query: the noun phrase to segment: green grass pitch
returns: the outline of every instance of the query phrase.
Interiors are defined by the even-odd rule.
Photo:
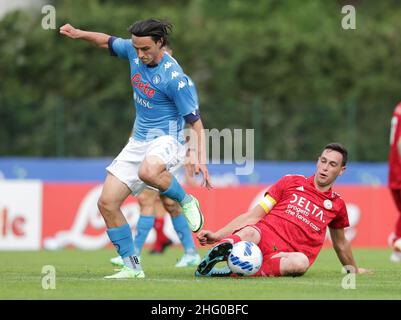
[[[146,275],[146,279],[118,280],[104,280],[103,276],[113,274],[113,268],[108,260],[116,254],[114,250],[85,251],[75,250],[24,252],[0,252],[0,299],[108,299],[161,300],[228,300],[311,299],[342,299],[346,300],[361,299],[401,299],[401,265],[389,262],[390,249],[354,249],[354,254],[359,266],[373,269],[375,273],[357,275],[355,281],[355,289],[343,289],[341,285],[344,276],[341,272],[341,266],[332,249],[323,249],[313,267],[303,277],[261,278],[194,278],[194,268],[175,268],[174,265],[183,252],[178,248],[169,248],[164,255],[151,256],[146,249],[142,257],[142,262]],[[42,268],[46,265],[53,265],[56,271],[56,289],[42,289]],[[201,249],[201,255],[205,253],[207,249]]]

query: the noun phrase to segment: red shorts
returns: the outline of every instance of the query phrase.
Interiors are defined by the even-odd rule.
[[[294,248],[293,248],[285,241],[267,224],[263,220],[253,225],[249,225],[247,226],[252,227],[258,231],[261,237],[260,241],[258,245],[262,252],[264,257],[270,255],[274,253],[285,252],[295,252]]]

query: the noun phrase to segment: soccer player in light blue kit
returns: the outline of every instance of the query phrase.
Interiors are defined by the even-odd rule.
[[[140,216],[136,226],[136,231],[134,239],[134,253],[139,259],[146,239],[153,226],[156,229],[156,217],[160,216],[161,212],[165,213],[166,209],[160,199],[159,191],[146,188],[136,197],[140,208]],[[175,266],[180,268],[185,267],[193,267],[198,265],[201,259],[198,253],[190,230],[185,218],[180,212],[174,211],[169,212],[172,224],[181,242],[184,249],[184,254],[178,261]],[[191,161],[187,161],[184,168],[182,168],[185,173],[185,180],[186,182],[190,181],[194,182],[192,171]],[[122,257],[119,255],[110,259],[111,264],[118,267],[122,267],[125,265]],[[172,50],[167,44],[163,47],[172,57]],[[185,181],[179,180],[179,173],[175,172],[173,173],[181,184]],[[156,231],[156,243],[158,240],[158,232]],[[158,227],[160,227],[160,219],[159,221]],[[195,186],[199,186],[197,182]],[[188,156],[192,155],[191,152]],[[170,239],[167,240],[171,243]]]
[[[108,236],[126,265],[119,272],[106,278],[116,279],[127,278],[141,278],[145,276],[138,259],[134,252],[134,245],[131,230],[121,210],[121,205],[130,194],[138,195],[145,187],[149,186],[159,190],[164,205],[169,212],[180,211],[180,206],[192,231],[197,232],[203,227],[203,217],[197,200],[186,192],[171,173],[184,164],[186,152],[183,133],[185,122],[190,126],[196,138],[197,154],[197,161],[194,165],[194,172],[203,174],[203,183],[206,187],[211,188],[210,180],[206,164],[206,151],[203,125],[200,117],[196,90],[190,78],[184,74],[177,61],[164,51],[164,47],[167,43],[172,26],[170,23],[154,19],[135,22],[129,29],[132,39],[117,38],[106,34],[81,30],[66,24],[60,28],[60,33],[74,39],[82,39],[93,43],[102,48],[108,48],[112,54],[129,61],[131,70],[130,74],[136,113],[133,134],[128,143],[107,169],[108,173],[97,205],[106,223]]]

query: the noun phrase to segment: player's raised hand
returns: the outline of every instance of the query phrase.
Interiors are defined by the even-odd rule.
[[[202,230],[197,234],[197,238],[199,242],[202,246],[209,244],[213,244],[217,242],[219,240],[212,231],[206,230]]]
[[[200,164],[198,158],[197,159],[196,149],[192,148],[190,144],[190,138],[188,135],[186,138],[186,142],[189,146],[187,150],[186,159],[185,161],[188,175],[193,178],[194,173],[197,177],[201,172],[203,177],[202,181],[201,186],[206,186],[207,190],[213,188],[206,164]]]
[[[79,32],[80,30],[75,28],[71,25],[70,24],[66,24],[61,27],[60,28],[60,34],[62,34],[68,37],[73,39],[77,39],[79,36]]]
[[[213,188],[212,183],[211,185],[211,180],[209,175],[208,170],[205,164],[196,164],[194,167],[195,176],[196,175],[198,175],[200,171],[201,172],[203,177],[202,181],[201,186],[205,186],[209,190]]]

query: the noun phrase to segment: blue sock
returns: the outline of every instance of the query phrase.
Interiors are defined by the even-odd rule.
[[[111,241],[116,248],[119,254],[122,258],[124,262],[125,266],[137,271],[141,271],[142,269],[139,262],[138,258],[134,254],[134,244],[132,236],[132,232],[130,227],[127,223],[123,225],[118,227],[108,229],[107,233]]]
[[[155,219],[154,216],[150,216],[140,215],[140,217],[137,223],[137,233],[135,237],[134,243],[135,247],[135,254],[140,255],[146,239],[148,235],[154,224]]]
[[[165,191],[161,191],[160,194],[167,197],[172,199],[180,203],[181,204],[183,204],[191,200],[191,198],[185,191],[174,176],[172,176],[171,184],[170,185]]]
[[[116,248],[119,255],[124,258],[134,255],[134,244],[132,236],[132,232],[130,227],[127,223],[123,225],[118,227],[107,229],[107,233],[111,241]]]
[[[192,233],[185,218],[183,214],[179,214],[178,216],[174,217],[172,217],[172,221],[174,228],[177,233],[180,240],[184,248],[184,252],[188,254],[195,254],[196,252],[195,244],[193,240]]]

